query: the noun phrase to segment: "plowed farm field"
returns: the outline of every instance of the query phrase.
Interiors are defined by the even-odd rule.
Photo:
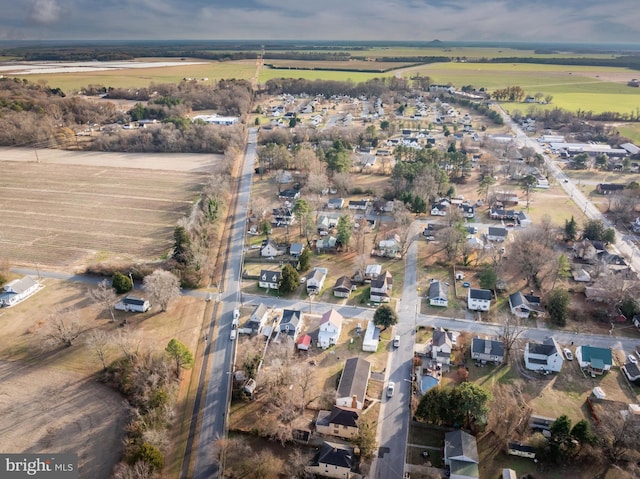
[[[6,258],[14,265],[40,265],[74,270],[95,261],[148,261],[160,258],[171,248],[174,229],[179,219],[189,214],[208,178],[208,172],[213,171],[219,158],[213,155],[171,155],[63,152],[48,150],[38,153],[39,161],[35,162],[33,150],[0,149],[0,258]]]

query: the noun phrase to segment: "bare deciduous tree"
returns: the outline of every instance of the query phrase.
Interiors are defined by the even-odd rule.
[[[114,307],[116,300],[116,296],[115,289],[110,286],[108,281],[109,280],[105,279],[99,283],[97,287],[90,290],[90,294],[93,300],[98,304],[102,306],[109,311],[111,317],[111,321],[115,323]]]
[[[78,318],[78,310],[71,308],[57,311],[49,315],[43,333],[47,342],[53,345],[62,344],[67,347],[72,346],[73,342],[78,338],[81,333]]]
[[[160,307],[161,311],[165,312],[170,302],[181,295],[179,278],[167,271],[158,269],[143,279],[143,289],[149,295],[149,299],[152,304],[157,303]]]
[[[131,359],[138,356],[140,347],[142,340],[138,334],[127,331],[118,331],[118,333],[114,339],[115,344],[118,346],[128,359]]]
[[[113,478],[116,479],[153,479],[159,475],[154,472],[153,467],[144,461],[138,461],[132,465],[122,462],[117,464],[114,469]]]
[[[86,340],[87,344],[92,350],[95,355],[102,365],[104,370],[107,368],[106,363],[106,357],[109,347],[112,343],[112,339],[111,336],[101,329],[93,329],[88,334]]]

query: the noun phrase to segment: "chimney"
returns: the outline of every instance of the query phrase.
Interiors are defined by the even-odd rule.
[[[357,395],[353,395],[352,398],[352,407],[353,409],[357,409],[358,408],[357,401]]]

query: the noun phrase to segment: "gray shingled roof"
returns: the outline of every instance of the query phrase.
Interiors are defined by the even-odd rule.
[[[445,282],[439,281],[431,281],[429,289],[429,299],[438,299],[436,298],[448,299],[448,286]]]
[[[474,337],[472,340],[472,352],[474,353],[485,354],[485,346],[488,341],[490,344],[490,351],[488,354],[492,356],[496,356],[500,357],[504,356],[504,344],[500,341],[493,340]]]
[[[534,354],[547,356],[547,357],[560,352],[557,343],[551,337],[547,337],[541,344],[535,343],[529,343],[529,350],[530,354]]]
[[[489,300],[489,301],[493,298],[491,290],[470,288],[469,291],[469,297],[473,299]]]
[[[455,458],[459,460],[465,460],[468,462],[473,462],[477,464],[479,461],[476,439],[475,437],[461,430],[458,430],[445,433],[445,442],[447,457],[450,458]]]
[[[353,462],[353,456],[350,448],[341,444],[326,442],[325,440],[312,462],[312,466],[317,466],[321,464],[326,464],[334,466],[347,468],[351,469]]]
[[[336,424],[348,427],[358,427],[357,422],[359,415],[358,411],[351,409],[342,408],[337,406],[333,406],[329,418],[329,424]]]
[[[359,401],[364,401],[366,392],[367,384],[369,377],[371,365],[368,361],[358,357],[359,358],[351,358],[347,360],[338,385],[337,396],[341,398],[356,396]]]

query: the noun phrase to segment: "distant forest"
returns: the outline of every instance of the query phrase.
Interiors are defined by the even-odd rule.
[[[438,62],[461,61],[459,57],[438,56],[408,55],[393,57],[385,56],[371,57],[370,52],[364,53],[369,47],[386,45],[380,42],[368,44],[344,42],[340,44],[328,45],[323,44],[286,42],[230,42],[175,42],[171,43],[149,42],[136,42],[126,43],[108,42],[89,44],[26,44],[19,46],[0,47],[0,55],[27,61],[120,61],[149,57],[194,58],[221,61],[253,59],[263,55],[265,59],[282,60],[333,61],[368,60],[422,64]],[[505,57],[465,57],[464,61],[472,63],[522,63],[624,67],[640,71],[640,53],[627,51],[617,53],[609,51],[611,58],[574,57],[570,58],[536,58],[529,56]],[[447,44],[435,41],[434,42],[400,45],[418,47],[443,47]],[[537,53],[554,54],[557,50],[537,49]],[[353,51],[363,50],[363,55],[353,55],[348,51]],[[596,49],[580,53],[597,53]],[[386,46],[397,45],[393,43]]]

